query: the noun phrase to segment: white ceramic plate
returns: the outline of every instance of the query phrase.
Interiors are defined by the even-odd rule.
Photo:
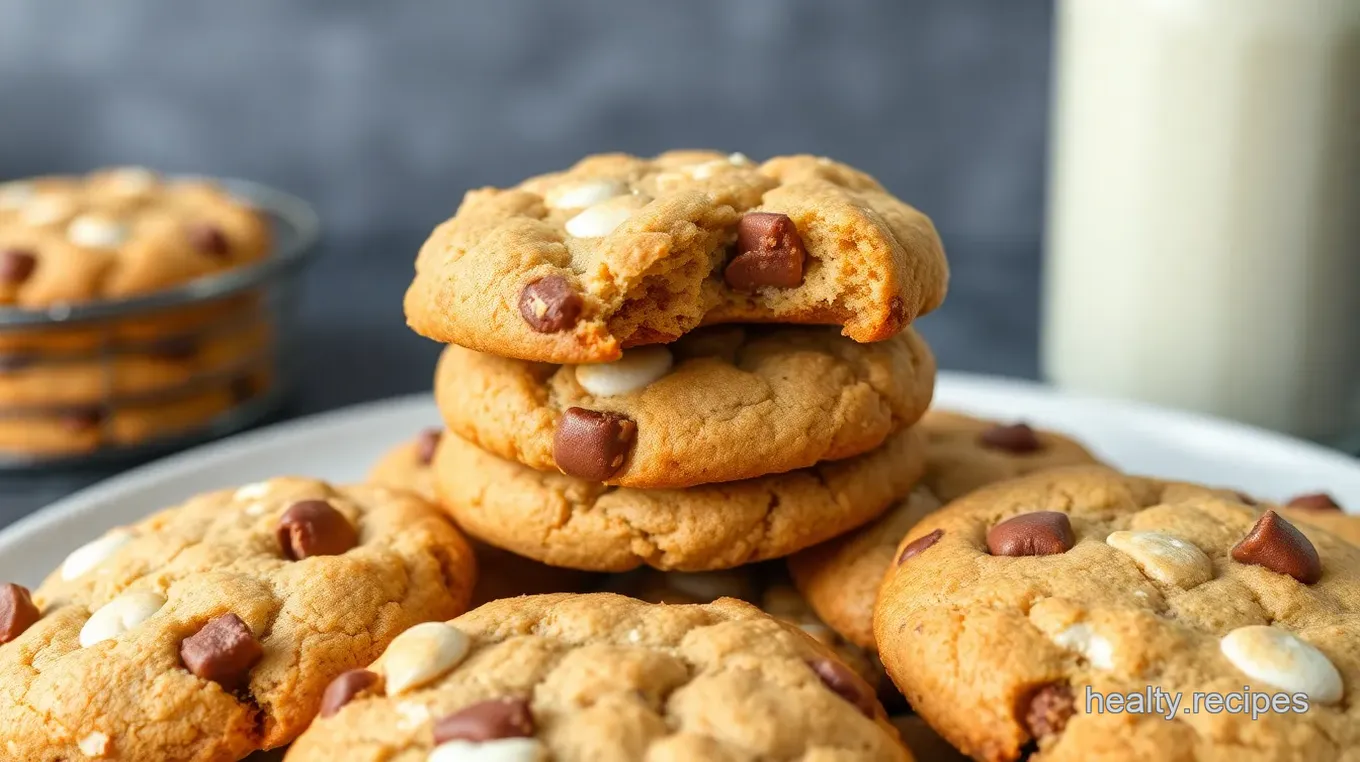
[[[0,580],[35,586],[73,548],[116,525],[128,523],[205,490],[237,485],[277,475],[306,475],[339,482],[359,481],[382,452],[440,420],[430,397],[424,394],[362,405],[266,428],[194,449],[126,473],[66,498],[0,531]],[[1324,448],[1254,428],[1133,403],[1064,395],[1037,384],[943,372],[937,385],[936,406],[1007,420],[1022,420],[1073,434],[1111,463],[1127,471],[1239,488],[1266,499],[1283,499],[1298,493],[1325,490],[1354,511],[1360,507],[1360,461]]]

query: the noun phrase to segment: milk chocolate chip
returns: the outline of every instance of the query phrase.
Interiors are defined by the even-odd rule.
[[[429,465],[432,461],[442,436],[442,430],[433,428],[424,430],[420,435],[416,444],[416,454],[421,465]]]
[[[224,232],[214,224],[203,222],[189,225],[186,233],[191,244],[196,250],[214,257],[224,257],[230,252],[230,243]]]
[[[992,555],[1007,556],[1032,556],[1061,554],[1072,548],[1075,540],[1069,517],[1065,513],[1050,511],[1039,511],[1019,515],[993,526],[987,535],[987,545]]]
[[[29,590],[19,585],[8,583],[0,587],[0,644],[8,643],[18,637],[41,618],[41,613],[32,601]]]
[[[1294,497],[1287,503],[1288,507],[1306,510],[1321,511],[1342,511],[1341,506],[1327,493],[1313,493]]]
[[[19,285],[28,280],[36,269],[37,259],[33,252],[27,249],[9,248],[0,251],[0,283],[8,285]]]
[[[84,407],[70,410],[62,415],[61,420],[63,427],[72,432],[77,433],[88,431],[101,425],[106,417],[103,409],[98,407]]]
[[[882,711],[874,692],[866,682],[846,666],[831,659],[823,658],[807,663],[828,688],[856,707],[867,717],[874,718]]]
[[[355,669],[342,673],[331,681],[324,692],[319,712],[322,717],[332,716],[361,692],[368,689],[376,684],[379,676],[375,673],[364,669]]]
[[[541,333],[553,333],[569,329],[576,324],[584,305],[584,300],[565,278],[559,275],[550,275],[535,281],[526,286],[520,294],[519,307],[522,317],[534,331]]]
[[[573,407],[566,410],[561,417],[554,436],[554,458],[559,468],[566,474],[594,481],[604,481],[619,470],[628,456],[636,436],[636,423],[622,414]]]
[[[932,546],[943,536],[944,532],[942,529],[937,529],[913,541],[904,547],[897,560],[899,565],[922,552]]]
[[[524,698],[500,698],[476,703],[436,721],[433,730],[435,744],[458,740],[478,743],[500,739],[533,736],[534,724],[528,703]]]
[[[1043,449],[1043,445],[1036,433],[1031,427],[1023,423],[1010,425],[997,424],[979,434],[979,441],[986,447],[1016,454],[1029,454]]]
[[[1060,734],[1075,711],[1075,703],[1071,689],[1067,684],[1053,683],[1040,687],[1030,699],[1024,719],[1026,726],[1034,738],[1039,739]]]
[[[308,500],[293,504],[281,517],[277,531],[279,542],[285,556],[292,560],[299,560],[314,556],[343,554],[357,545],[357,532],[347,519],[328,503],[322,500]]]
[[[1247,534],[1232,550],[1232,557],[1239,562],[1262,566],[1275,572],[1288,575],[1305,584],[1315,583],[1321,578],[1322,572],[1320,560],[1315,548],[1305,535],[1274,511],[1266,511]]]
[[[763,287],[793,288],[802,284],[806,251],[802,240],[792,220],[786,215],[778,213],[754,212],[746,214],[739,222],[735,255],[724,270],[725,282],[734,289],[742,291],[753,291]]]
[[[250,670],[263,658],[263,648],[243,620],[233,613],[227,613],[212,619],[195,634],[183,640],[180,647],[181,659],[190,672],[201,678],[215,682],[229,689],[240,687],[248,682]]]

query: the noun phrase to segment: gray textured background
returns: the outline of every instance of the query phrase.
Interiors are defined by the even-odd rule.
[[[303,387],[290,412],[301,413],[427,387],[436,347],[404,330],[399,306],[416,248],[430,228],[453,210],[464,190],[566,166],[584,153],[611,150],[651,153],[674,147],[714,147],[762,158],[787,151],[829,154],[865,169],[937,220],[955,272],[947,306],[920,324],[946,368],[1031,376],[1036,373],[1035,340],[1051,7],[1049,0],[387,0],[0,0],[0,178],[127,163],[256,179],[296,193],[317,204],[328,230],[323,257],[308,277],[303,329]],[[75,483],[57,479],[31,491],[26,508]]]

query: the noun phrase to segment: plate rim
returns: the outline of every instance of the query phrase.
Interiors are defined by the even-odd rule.
[[[363,402],[280,422],[208,443],[131,468],[57,500],[0,529],[0,553],[34,535],[41,535],[45,528],[99,510],[102,505],[112,503],[160,482],[182,476],[263,444],[316,436],[320,431],[351,426],[360,421],[432,404],[431,392],[419,392]],[[1110,414],[1136,418],[1148,426],[1167,428],[1172,436],[1176,430],[1213,434],[1250,442],[1280,452],[1293,452],[1290,457],[1320,460],[1327,467],[1351,471],[1360,481],[1360,460],[1318,444],[1247,424],[1198,413],[1170,409],[1150,403],[1069,392],[1038,381],[954,371],[939,371],[934,401],[941,402],[941,398],[1015,396],[1042,400],[1049,404],[1079,405],[1103,410]],[[941,407],[968,412],[970,406],[947,402]],[[171,506],[154,506],[148,514]]]

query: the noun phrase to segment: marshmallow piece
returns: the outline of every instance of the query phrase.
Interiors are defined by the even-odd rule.
[[[1234,629],[1220,640],[1220,650],[1233,665],[1251,678],[1291,693],[1302,693],[1308,695],[1310,703],[1333,704],[1341,700],[1344,692],[1342,677],[1328,657],[1319,650],[1291,633],[1277,627],[1252,625]]]
[[[387,695],[398,695],[436,680],[454,668],[465,659],[471,646],[469,637],[459,629],[441,622],[428,622],[413,626],[392,641],[378,662],[384,676]]]
[[[612,180],[587,181],[555,186],[547,191],[544,197],[545,205],[555,209],[583,209],[617,196],[628,194],[628,186],[619,180]]]
[[[427,762],[544,762],[548,757],[546,749],[538,739],[517,737],[480,742],[457,740],[444,743],[434,749],[427,758]]]
[[[566,232],[573,237],[582,238],[602,237],[611,233],[631,216],[639,207],[637,201],[639,197],[629,195],[607,200],[590,206],[567,221],[565,225]]]
[[[82,576],[112,556],[122,547],[132,541],[133,535],[126,530],[116,529],[78,548],[67,556],[61,567],[61,578],[65,581],[70,581]]]
[[[1190,589],[1213,579],[1213,565],[1207,555],[1195,545],[1169,534],[1152,531],[1117,531],[1107,536],[1106,543],[1115,549],[1129,556],[1149,578],[1165,584]]]
[[[91,215],[80,215],[71,221],[67,229],[67,238],[73,244],[88,248],[116,248],[127,240],[129,233],[127,226],[119,222],[102,217]]]
[[[1099,635],[1086,623],[1076,623],[1053,635],[1052,640],[1056,645],[1084,656],[1094,668],[1107,670],[1113,668],[1113,646],[1107,639]]]
[[[79,632],[79,643],[82,648],[87,648],[100,642],[114,638],[136,627],[159,611],[166,604],[166,599],[158,594],[149,592],[130,592],[117,597],[93,613]]]
[[[15,181],[7,183],[0,184],[0,210],[17,210],[23,207],[34,197],[36,192],[32,184],[24,181]]]
[[[672,355],[665,346],[647,346],[628,350],[618,361],[576,366],[575,373],[578,383],[593,396],[606,397],[631,393],[642,389],[666,375],[673,365]]]

